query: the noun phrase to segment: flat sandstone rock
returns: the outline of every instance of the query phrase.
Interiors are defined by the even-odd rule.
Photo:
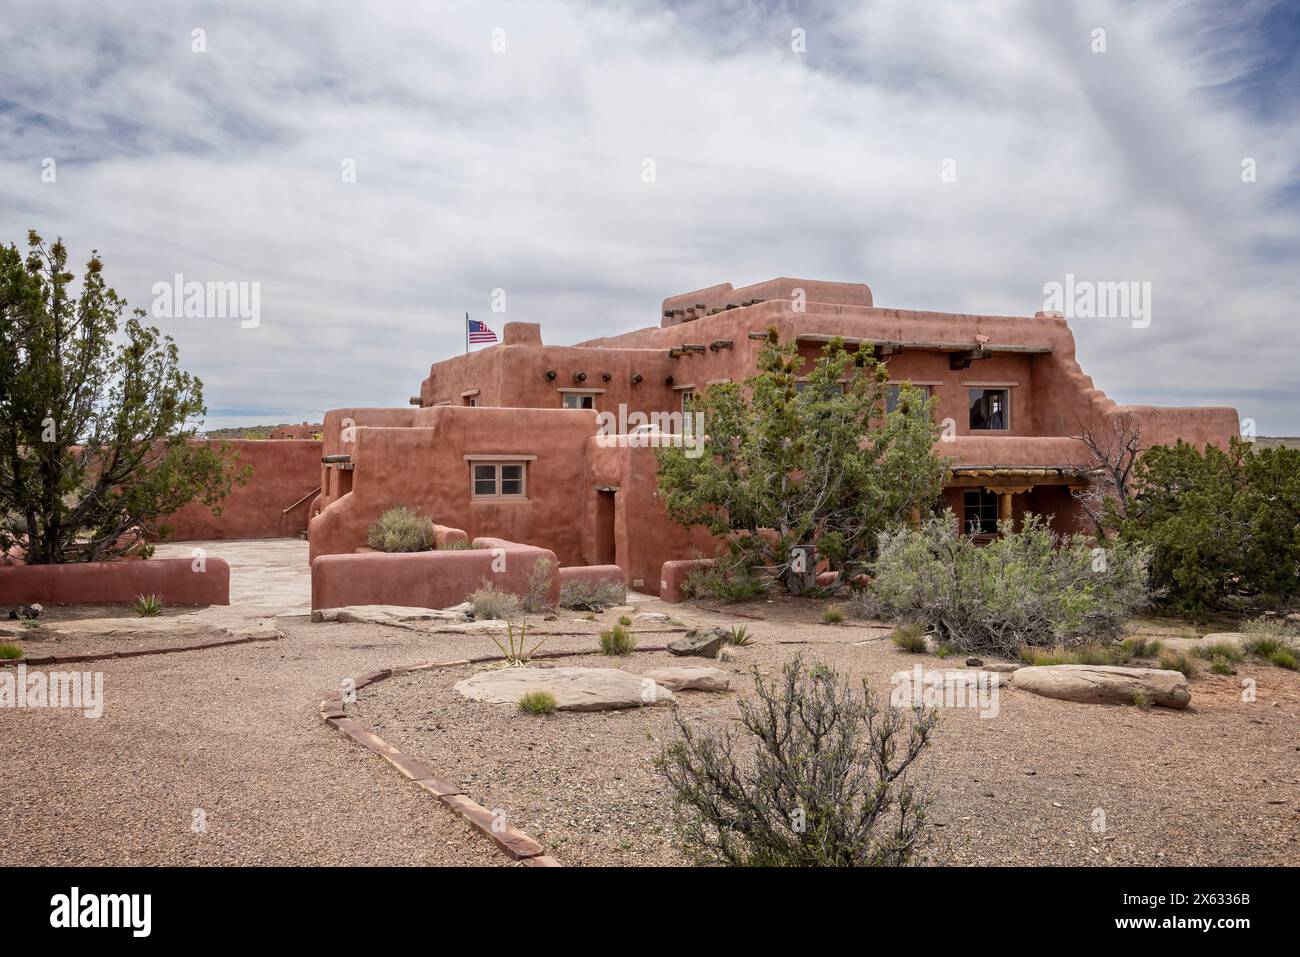
[[[1064,665],[1023,667],[1010,674],[1010,682],[1014,688],[1048,697],[1085,703],[1134,704],[1137,696],[1142,693],[1149,698],[1152,704],[1179,709],[1186,707],[1191,698],[1186,676],[1173,670],[1068,664]]]
[[[576,667],[544,668],[520,667],[482,671],[455,684],[454,690],[468,700],[515,705],[523,694],[545,690],[555,696],[557,710],[574,711],[613,710],[672,703],[675,699],[670,690],[651,679],[617,669]]]
[[[646,672],[645,677],[673,691],[694,690],[709,692],[725,692],[730,690],[730,676],[719,669],[711,667],[665,667]]]

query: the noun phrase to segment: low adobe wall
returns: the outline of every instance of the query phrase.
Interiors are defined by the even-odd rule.
[[[562,585],[567,581],[610,581],[622,588],[628,588],[628,578],[616,564],[576,564],[567,568],[560,568],[560,581]]]
[[[320,486],[322,442],[318,440],[228,440],[208,443],[219,448],[224,444],[236,455],[235,468],[251,467],[252,474],[245,486],[233,485],[229,494],[221,503],[221,514],[217,515],[198,502],[187,505],[162,521],[171,529],[165,537],[166,541],[226,540],[292,537],[307,528],[314,490]]]
[[[229,605],[229,564],[223,558],[205,558],[204,570],[195,572],[190,559],[158,559],[52,565],[28,565],[0,568],[0,605],[41,604],[130,604],[140,595],[160,595],[166,605]]]
[[[311,562],[312,610],[371,604],[381,604],[431,608],[446,608],[466,601],[486,577],[496,588],[524,595],[536,561],[542,557],[558,568],[554,551],[507,542],[466,550],[429,551],[406,553],[385,553],[335,554],[318,556]],[[558,604],[560,578],[552,574],[547,600]],[[476,544],[500,540],[476,540]]]
[[[710,559],[694,559],[669,561],[663,563],[661,575],[659,596],[664,602],[677,603],[684,601],[683,587],[687,578],[696,571],[711,567],[715,563]]]

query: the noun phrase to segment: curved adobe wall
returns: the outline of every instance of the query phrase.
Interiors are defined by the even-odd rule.
[[[14,566],[0,569],[0,604],[129,604],[142,595],[159,594],[167,605],[229,605],[229,565],[224,559],[207,557],[202,571],[195,571],[189,559],[126,560],[113,562]]]

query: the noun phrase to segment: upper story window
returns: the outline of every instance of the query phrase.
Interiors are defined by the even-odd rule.
[[[589,393],[564,392],[562,395],[562,407],[566,409],[594,409],[594,395]]]
[[[994,431],[1010,429],[1010,391],[1006,388],[969,388],[969,428],[973,431]]]
[[[684,414],[690,411],[690,405],[694,398],[695,394],[693,390],[681,390],[681,410]]]
[[[474,499],[522,499],[526,497],[526,462],[472,462],[472,490]]]

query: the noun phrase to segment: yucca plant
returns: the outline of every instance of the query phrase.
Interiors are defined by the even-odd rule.
[[[746,647],[754,644],[755,640],[748,632],[746,627],[741,626],[729,628],[726,638],[726,644],[737,647]]]
[[[517,637],[512,623],[508,623],[506,641],[502,642],[494,635],[489,636],[501,651],[507,663],[512,667],[522,667],[526,665],[532,656],[545,643],[545,637],[538,641],[532,648],[525,651],[526,643],[526,623],[521,623]]]
[[[152,617],[160,615],[164,605],[162,596],[155,594],[139,595],[132,604],[133,609],[140,617]]]

